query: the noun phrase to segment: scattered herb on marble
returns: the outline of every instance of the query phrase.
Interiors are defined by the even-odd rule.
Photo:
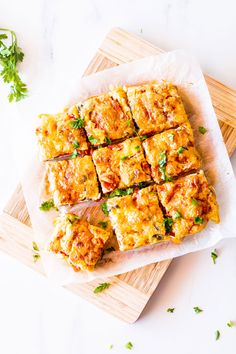
[[[104,290],[109,288],[111,284],[109,283],[105,283],[107,282],[99,284],[99,286],[98,286],[94,289],[94,293],[99,293],[103,291],[104,291]]]
[[[220,336],[221,335],[219,330],[218,329],[215,333],[215,340],[219,340]]]
[[[83,127],[84,125],[84,119],[82,118],[78,118],[76,119],[71,121],[70,124],[74,129],[79,129]]]
[[[133,345],[130,341],[125,344],[125,348],[131,350],[133,347]]]
[[[104,221],[99,221],[98,224],[100,226],[104,229],[108,228],[107,227],[108,222]]]
[[[24,57],[24,54],[21,49],[17,44],[17,40],[16,33],[10,29],[0,28],[0,66],[3,68],[0,72],[0,76],[2,77],[4,83],[10,84],[10,92],[8,96],[9,103],[14,101],[17,102],[26,97],[28,93],[27,85],[21,80],[17,67],[19,63],[23,61]]]
[[[169,313],[174,313],[175,309],[176,308],[168,308],[166,311]]]
[[[49,211],[50,209],[55,207],[54,202],[54,201],[55,200],[51,199],[43,202],[42,203],[39,208],[41,211]]]
[[[36,262],[39,258],[40,260],[39,248],[36,242],[34,241],[32,242],[33,254],[33,261]]]
[[[207,129],[205,127],[201,126],[199,126],[198,128],[199,134],[200,132],[203,136],[207,131]]]
[[[107,216],[109,215],[107,203],[105,202],[101,204],[101,208],[104,214]]]
[[[228,327],[231,328],[234,326],[234,322],[230,320],[227,324]]]
[[[203,310],[197,306],[192,308],[194,309],[192,310],[194,310],[196,314],[200,314],[199,313],[203,312]]]
[[[214,249],[211,253],[211,257],[213,261],[214,264],[216,264],[216,259],[218,258],[218,254],[216,249]]]

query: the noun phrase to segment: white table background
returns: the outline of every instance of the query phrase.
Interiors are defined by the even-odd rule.
[[[4,254],[0,254],[0,352],[6,354],[104,354],[110,352],[109,345],[113,343],[112,353],[125,353],[124,343],[132,340],[134,353],[197,354],[219,353],[234,354],[236,349],[236,328],[227,328],[226,323],[230,320],[236,321],[236,240],[229,240],[218,245],[219,257],[215,266],[212,262],[209,250],[185,256],[174,260],[139,320],[133,326],[123,323],[66,291],[55,286],[35,273]],[[166,50],[179,49],[187,49],[197,57],[204,71],[226,84],[236,88],[236,43],[235,1],[153,0],[106,0],[34,0],[0,0],[0,26],[14,29],[17,33],[20,45],[25,53],[25,60],[21,68],[31,93],[34,93],[41,76],[47,74],[49,78],[65,83],[65,91],[70,77],[72,81],[74,76],[81,76],[89,61],[107,32],[116,25],[137,34]],[[23,154],[28,152],[34,137],[32,133],[32,122],[29,117],[18,117],[15,113],[15,105],[9,104],[5,98],[7,92],[4,86],[0,84],[0,157],[1,161],[0,174],[0,207],[2,208],[18,182],[24,167]],[[200,306],[205,311],[198,315],[193,312],[193,306]],[[219,328],[221,335],[220,341],[215,341],[214,333]],[[169,307],[176,307],[175,314],[170,314],[165,311]],[[231,160],[236,172],[236,154]]]

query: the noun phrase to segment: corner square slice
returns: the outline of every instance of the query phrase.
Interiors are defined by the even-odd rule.
[[[164,82],[160,84],[148,84],[137,86],[127,87],[127,95],[133,118],[139,129],[139,134],[141,135],[157,133],[161,132],[170,128],[172,128],[184,123],[187,117],[182,100],[175,86],[170,83]]]
[[[64,155],[73,153],[75,150],[83,152],[88,150],[88,144],[86,138],[85,130],[77,126],[83,126],[83,121],[79,116],[78,110],[76,106],[74,106],[69,109],[66,109],[64,112],[53,115],[43,114],[39,116],[41,123],[39,127],[37,127],[36,132],[40,149],[41,160],[49,160]]]
[[[109,232],[99,227],[91,225],[85,220],[79,219],[76,215],[68,213],[59,217],[56,219],[54,232],[51,240],[49,244],[48,250],[54,253],[60,253],[75,270],[93,271],[96,264],[102,257],[105,245],[110,236]]]
[[[159,204],[156,187],[155,185],[135,191],[132,195],[121,197],[116,197],[108,200],[107,204],[109,212],[109,216],[118,241],[120,250],[123,251],[157,243],[164,239],[165,231],[163,214]]]
[[[88,137],[88,138],[92,145],[96,146],[102,144],[106,144],[110,142],[129,137],[134,135],[134,125],[129,107],[127,103],[127,97],[125,91],[120,86],[107,93],[97,96],[91,97],[84,101],[80,106],[81,115],[85,121],[85,127]]]
[[[177,243],[181,241],[183,237],[196,233],[204,229],[208,221],[210,220],[216,223],[220,223],[219,210],[215,194],[213,188],[208,183],[203,171],[201,170],[197,173],[191,174],[180,178],[175,181],[166,183],[162,185],[157,186],[157,189],[160,202],[165,209],[166,219],[172,241]]]
[[[151,166],[151,170],[152,176],[155,182],[158,183],[168,180],[168,179],[201,167],[201,160],[199,155],[194,146],[194,141],[192,129],[190,123],[186,121],[184,124],[175,129],[171,129],[167,131],[155,135],[147,139],[143,143],[147,161]]]
[[[47,162],[47,176],[48,184],[47,188],[50,195],[51,194],[54,200],[55,206],[65,205],[69,204],[70,205],[78,203],[85,200],[96,200],[100,198],[100,194],[95,168],[91,156],[86,156],[82,157],[77,157],[73,159],[68,160]]]
[[[118,188],[125,188],[130,187],[140,182],[150,181],[150,169],[145,159],[140,139],[137,137],[135,138],[128,139],[121,143],[107,146],[108,147],[101,148],[94,151],[92,156],[98,175],[99,180],[101,184],[103,193],[110,192]]]

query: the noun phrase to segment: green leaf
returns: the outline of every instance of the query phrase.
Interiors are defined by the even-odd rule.
[[[198,200],[194,198],[193,197],[191,201],[192,205],[197,206],[198,204]]]
[[[145,136],[140,136],[140,140],[142,141],[146,139],[147,139],[147,135],[143,135]]]
[[[98,224],[99,225],[104,229],[108,228],[107,227],[108,222],[104,221],[99,221]]]
[[[183,146],[181,147],[177,150],[178,155],[179,154],[180,154],[184,152],[186,150],[188,150],[188,148]]]
[[[96,294],[96,293],[100,293],[100,292],[104,291],[104,290],[109,288],[111,284],[109,283],[101,283],[100,285],[95,288],[93,292]]]
[[[219,340],[220,338],[220,332],[218,329],[215,333],[215,340]]]
[[[138,145],[134,147],[136,148],[135,149],[138,151],[142,148],[140,147],[142,146]]]
[[[232,328],[234,326],[234,322],[230,320],[227,324],[228,327]]]
[[[173,313],[175,310],[175,308],[168,308],[166,311],[169,313]]]
[[[192,308],[194,309],[194,310],[196,314],[198,314],[202,312],[203,312],[203,310],[197,306]]]
[[[76,119],[71,121],[70,124],[74,129],[79,129],[83,127],[84,127],[84,119],[82,118],[78,118]]]
[[[207,131],[207,129],[205,127],[201,126],[199,126],[198,128],[199,134],[200,132],[203,136]]]
[[[124,156],[120,159],[124,162],[129,158],[131,157],[129,156]]]
[[[133,188],[131,187],[129,188],[125,189],[127,190],[117,189],[115,190],[109,194],[109,198],[112,198],[118,196],[124,196],[129,195],[133,193]]]
[[[35,262],[39,260],[40,259],[39,248],[35,241],[32,242],[33,253],[32,258],[33,256],[33,261]]]
[[[148,182],[139,182],[138,185],[139,190],[140,189],[146,187],[148,184]],[[156,194],[156,193],[155,192],[155,194]]]
[[[52,199],[42,202],[41,206],[38,208],[42,211],[49,211],[50,209],[55,207],[54,202],[54,201],[55,200]]]
[[[131,350],[133,347],[133,345],[130,341],[125,344],[125,348]]]
[[[177,219],[182,218],[182,214],[178,211],[176,211],[174,219]]]
[[[75,139],[72,143],[73,148],[77,149],[77,147],[78,149],[80,145]]]
[[[103,212],[107,217],[109,214],[107,203],[108,202],[105,202],[101,204],[101,208]]]
[[[216,264],[216,259],[218,258],[218,254],[216,249],[214,249],[211,253],[211,257],[213,261],[214,264]]]
[[[39,252],[39,250],[38,246],[34,240],[32,243],[33,250],[37,252]]]
[[[130,127],[131,125],[131,119],[130,119],[126,121],[127,126]]]
[[[87,138],[89,139],[88,140],[94,145],[98,143],[98,140],[92,136],[91,136]]]
[[[199,216],[196,216],[194,219],[194,224],[202,224],[203,222],[203,218]]]
[[[164,225],[167,233],[171,232],[173,224],[173,219],[170,217],[166,217],[168,218],[164,218]]]
[[[109,137],[105,137],[105,140],[107,144],[111,144],[112,142],[110,138]]]
[[[40,257],[40,254],[36,253],[37,254],[33,254],[33,261],[36,262],[40,259],[41,255]]]
[[[166,151],[164,151],[160,153],[160,158],[161,158],[158,162],[158,163],[160,167],[164,167],[166,165],[167,159],[166,155]]]
[[[77,157],[78,155],[77,149],[76,151],[75,149],[71,155],[70,154],[70,159],[73,159]]]

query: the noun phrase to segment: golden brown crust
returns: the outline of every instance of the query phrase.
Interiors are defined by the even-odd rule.
[[[125,91],[120,86],[107,93],[97,96],[91,97],[84,101],[80,106],[81,115],[85,121],[85,128],[89,139],[92,144],[96,146],[102,144],[107,144],[109,140],[113,141],[129,137],[134,135],[134,126],[129,108]]]
[[[157,193],[156,186],[154,185],[138,190],[136,190],[133,195],[112,198],[107,201],[110,219],[118,240],[120,250],[122,251],[144,246],[157,243],[163,240],[165,233],[163,214],[160,208]]]
[[[47,168],[48,190],[52,195],[56,206],[69,204],[72,205],[84,200],[96,200],[100,198],[99,188],[95,168],[91,156],[85,156],[83,157],[77,157],[73,159],[68,160],[47,162]]]
[[[117,188],[126,188],[134,185],[140,182],[149,181],[150,179],[150,169],[144,157],[140,139],[137,137],[135,138],[128,139],[123,142],[118,144],[110,145],[107,147],[99,149],[93,152],[93,158],[101,185],[104,193],[110,192]]]
[[[74,121],[79,117],[78,110],[76,106],[70,107],[70,109],[58,114],[52,115],[47,114],[43,114],[39,116],[41,122],[40,126],[36,130],[36,134],[38,139],[38,143],[40,148],[40,152],[42,160],[47,160],[55,158],[63,155],[70,154],[74,152],[74,150],[83,151],[88,150],[88,145],[84,129],[74,129],[71,124]]]
[[[173,84],[164,82],[160,84],[151,84],[128,87],[127,92],[128,101],[131,108],[133,118],[139,128],[139,134],[143,135],[148,134],[158,133],[170,128],[172,128],[184,123],[187,117],[182,100],[178,93],[177,89]]]
[[[166,216],[173,219],[173,223],[171,235],[174,242],[179,242],[185,236],[199,232],[204,228],[209,220],[211,220],[216,223],[220,223],[219,210],[215,194],[212,188],[208,183],[203,171],[202,170],[196,173],[179,178],[175,181],[166,183],[162,185],[157,186],[157,188],[159,199],[165,210]]]
[[[179,175],[201,167],[201,162],[200,157],[194,146],[194,142],[193,133],[189,122],[187,122],[175,129],[171,129],[156,135],[147,139],[143,142],[143,145],[148,163],[151,165],[152,176],[155,182],[158,183],[165,181],[165,179]]]
[[[105,245],[110,236],[109,232],[99,227],[91,225],[87,221],[79,219],[76,215],[68,213],[57,218],[55,223],[56,225],[49,245],[48,250],[54,253],[60,253],[75,270],[84,270],[93,271],[96,264],[102,257]]]

